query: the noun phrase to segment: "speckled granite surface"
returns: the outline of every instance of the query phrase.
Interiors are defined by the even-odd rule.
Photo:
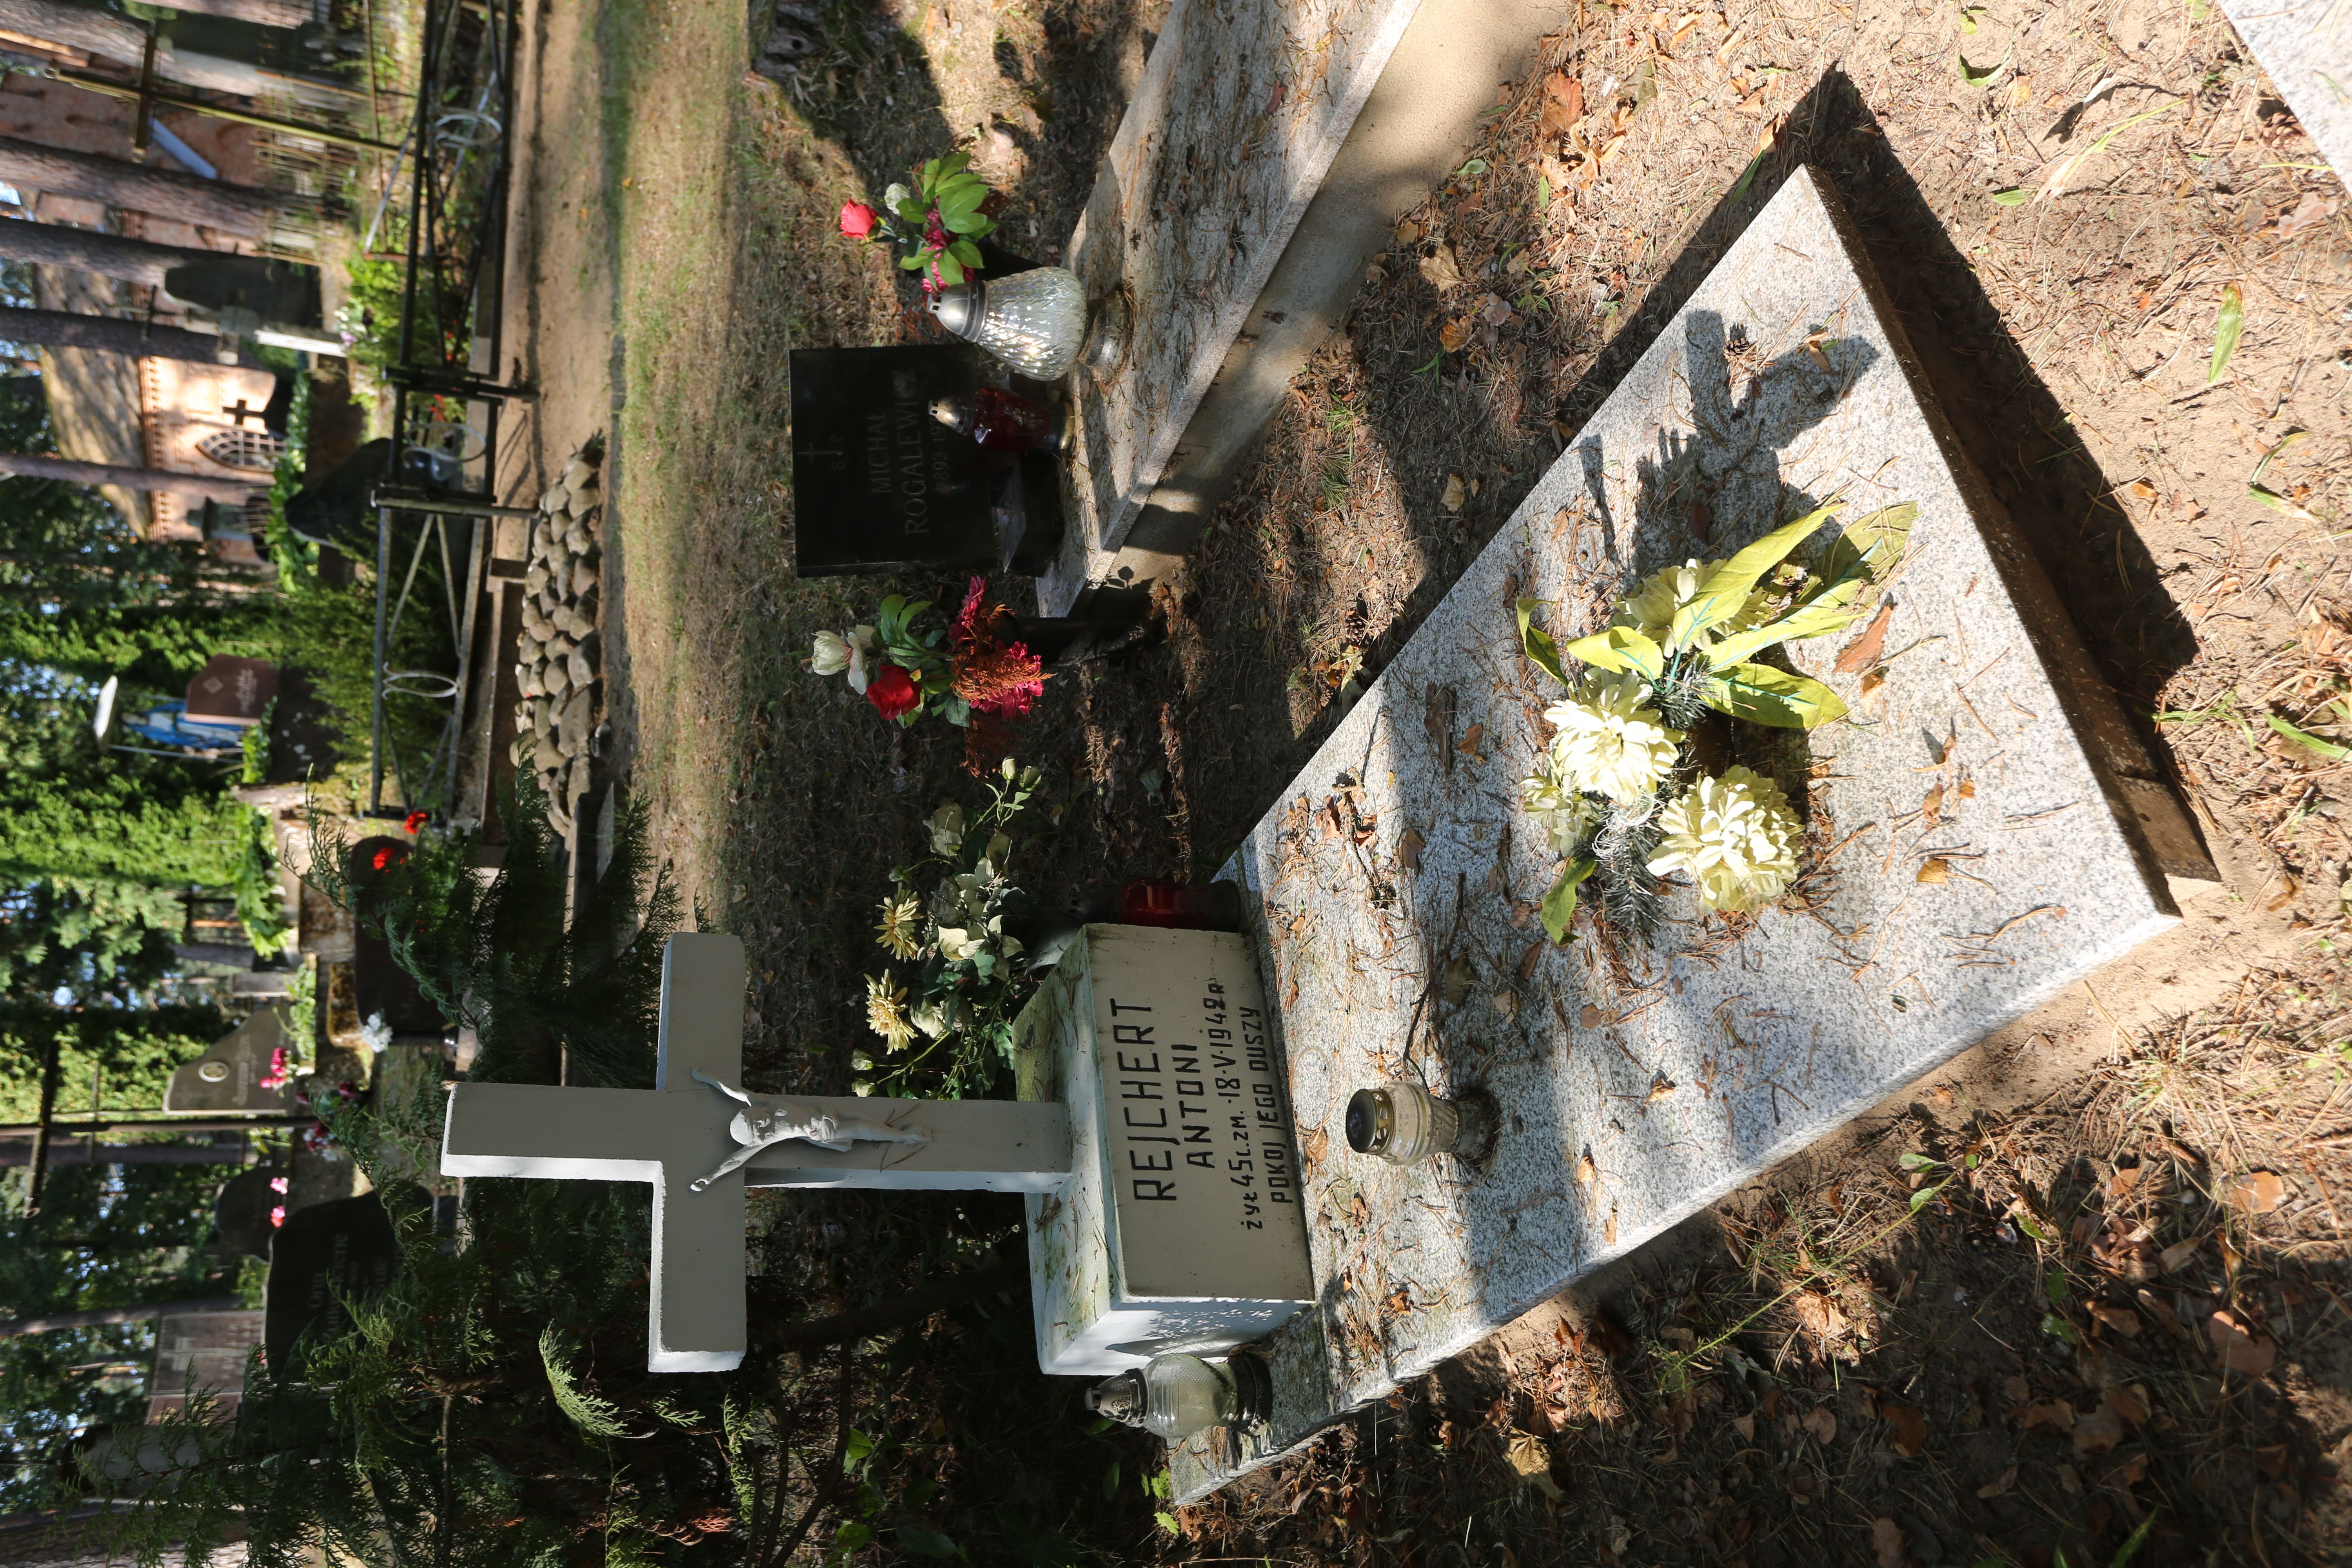
[[[1318,1303],[1276,1335],[1276,1414],[1255,1442],[1192,1442],[1171,1455],[1178,1498],[1197,1497],[1472,1344],[1587,1273],[1649,1239],[2175,921],[2148,821],[2179,807],[2147,799],[2059,627],[2030,630],[2018,604],[2045,593],[1948,451],[1841,237],[1826,189],[1802,170],[1773,199],[1246,840],[1235,858],[1287,1057]],[[1519,655],[1511,604],[1538,596],[1560,638],[1598,627],[1633,575],[1691,555],[1719,557],[1837,494],[1848,519],[1903,500],[1919,504],[1877,666],[1849,675],[1832,667],[1856,632],[1790,647],[1795,665],[1836,688],[1853,717],[1810,735],[1810,873],[1790,902],[1734,929],[1679,889],[1654,946],[1605,952],[1586,921],[1555,949],[1534,917],[1558,861],[1517,804],[1556,684]],[[1487,1160],[1403,1169],[1352,1155],[1341,1122],[1352,1089],[1390,1078],[1496,1096],[1502,1131]]]
[[[1079,437],[1071,458],[1074,506],[1065,552],[1082,564],[1124,542],[1418,5],[1420,0],[1296,0],[1278,5],[1249,0],[1173,0],[1069,247],[1068,266],[1085,280],[1098,321],[1107,308],[1125,310],[1125,351],[1108,363],[1085,359],[1070,377]]]

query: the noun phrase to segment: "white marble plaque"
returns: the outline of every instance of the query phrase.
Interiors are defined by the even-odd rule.
[[[1225,1349],[1262,1337],[1307,1301],[1310,1289],[1294,1132],[1257,973],[1244,938],[1233,934],[1092,925],[1023,1015],[1016,1034],[1024,1100],[1060,1099],[1069,1105],[1074,1171],[1063,1192],[1028,1199],[1039,1365],[1053,1373],[1102,1373],[1140,1364],[1162,1351]]]

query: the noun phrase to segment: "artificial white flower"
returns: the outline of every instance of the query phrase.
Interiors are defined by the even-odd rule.
[[[1750,911],[1776,899],[1795,877],[1801,826],[1777,782],[1737,765],[1719,778],[1703,776],[1661,814],[1662,843],[1647,867],[1653,873],[1687,872],[1697,885],[1703,902],[1710,909],[1738,912]]]
[[[1562,785],[1602,795],[1621,805],[1635,805],[1648,798],[1674,767],[1684,732],[1665,727],[1660,712],[1644,705],[1652,689],[1638,674],[1590,674],[1568,697],[1546,710],[1546,717],[1557,729],[1550,751],[1551,772]]]
[[[1522,781],[1523,806],[1548,833],[1556,854],[1571,856],[1599,825],[1603,812],[1598,801],[1561,782],[1553,768],[1551,756],[1545,754],[1538,757],[1533,773]]]
[[[1675,615],[1697,596],[1700,584],[1724,562],[1689,559],[1682,566],[1665,568],[1648,576],[1622,604],[1611,625],[1633,628],[1669,653],[1676,650],[1667,643]],[[1709,641],[1762,624],[1769,609],[1769,595],[1761,589],[1751,592],[1738,614],[1700,634],[1701,642]]]
[[[880,976],[866,976],[866,1014],[869,1029],[884,1038],[888,1047],[895,1050],[901,1047],[911,1038],[912,1031],[905,1011],[907,996],[904,988],[893,986],[887,974]]]
[[[866,693],[870,679],[869,658],[877,649],[877,636],[875,626],[860,624],[853,628],[845,640],[848,648],[846,672],[848,684],[855,692],[861,695]]]
[[[973,957],[985,951],[986,943],[982,936],[963,929],[942,926],[938,930],[938,946],[941,959],[953,963]]]
[[[812,669],[816,675],[828,676],[840,673],[847,668],[851,660],[852,647],[848,639],[840,634],[830,630],[821,630],[815,634],[812,656]]]
[[[966,827],[966,818],[962,806],[951,802],[940,806],[930,820],[929,826],[934,852],[941,856],[952,856],[961,847]]]

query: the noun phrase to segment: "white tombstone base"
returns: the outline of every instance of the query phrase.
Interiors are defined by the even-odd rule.
[[[1140,1366],[1160,1352],[1223,1351],[1263,1338],[1309,1302],[1311,1288],[1294,1131],[1255,963],[1244,937],[1223,933],[1095,924],[1074,944],[1016,1023],[1016,1068],[1023,1101],[1059,1101],[1068,1108],[1072,1173],[1063,1190],[1026,1199],[1038,1363],[1049,1374],[1099,1375]]]

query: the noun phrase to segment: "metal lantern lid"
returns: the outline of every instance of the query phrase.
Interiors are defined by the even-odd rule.
[[[985,286],[976,280],[944,288],[930,297],[929,307],[935,317],[949,332],[961,337],[970,337],[985,312]]]

